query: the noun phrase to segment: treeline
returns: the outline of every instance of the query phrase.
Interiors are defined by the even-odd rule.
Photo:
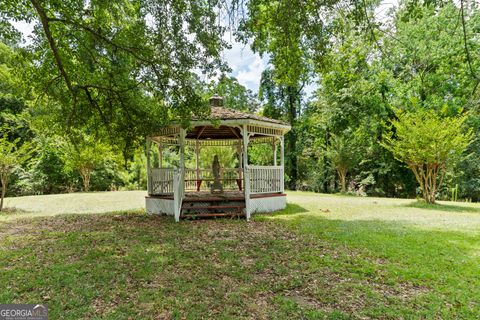
[[[260,2],[253,1],[251,10],[254,14],[246,25],[247,29],[255,39],[257,50],[271,55],[271,68],[263,73],[260,92],[266,115],[281,118],[293,124],[294,129],[287,139],[287,174],[290,188],[320,192],[348,192],[354,194],[395,197],[420,197],[422,181],[414,173],[435,174],[435,178],[429,177],[431,186],[435,182],[435,195],[443,199],[451,199],[452,193],[460,198],[475,201],[480,201],[480,111],[479,107],[480,53],[480,42],[477,36],[480,29],[480,13],[475,3],[464,1],[461,6],[451,1],[401,1],[398,7],[380,20],[375,14],[378,3],[370,3],[353,17],[354,9],[339,7],[329,24],[318,26],[328,37],[328,41],[320,42],[317,32],[309,34],[316,23],[309,8],[302,8],[305,19],[287,19],[278,11],[298,12],[293,3],[280,1],[281,5],[273,4],[266,10],[260,10]],[[387,137],[402,140],[393,124],[404,112],[414,116],[408,131],[415,131],[408,152],[419,155],[406,157],[385,145]],[[305,87],[314,78],[319,87],[310,98],[305,98]],[[452,125],[451,119],[463,118],[463,125],[455,132],[446,128]],[[446,145],[441,141],[453,141],[457,144],[449,148],[450,155],[440,155]],[[460,149],[462,156],[455,156]],[[458,134],[465,136],[458,140]]]
[[[286,184],[291,189],[398,197],[423,197],[431,203],[438,197],[448,199],[453,196],[474,201],[480,200],[480,88],[480,45],[478,35],[480,20],[478,5],[473,1],[402,1],[387,14],[379,1],[260,0],[236,1],[169,0],[163,1],[66,1],[7,2],[0,10],[0,68],[0,106],[3,150],[26,149],[31,156],[13,169],[8,191],[12,195],[145,187],[144,137],[166,124],[178,120],[186,126],[193,115],[205,115],[209,110],[207,99],[214,91],[225,97],[228,106],[288,121],[293,128],[286,138]],[[230,46],[223,36],[225,16],[236,38],[270,60],[262,75],[258,97],[227,75],[228,63],[222,60],[222,51]],[[35,21],[36,25],[30,45],[20,45],[21,37],[10,21]],[[264,156],[260,147],[251,154],[260,164]],[[198,74],[220,80],[209,83],[200,82]],[[307,96],[307,88],[317,88]]]

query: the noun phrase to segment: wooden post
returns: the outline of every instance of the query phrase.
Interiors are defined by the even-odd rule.
[[[276,166],[277,166],[277,141],[275,136],[272,144],[273,148],[273,157],[274,161],[273,165]]]
[[[151,141],[151,140],[148,136],[146,139],[146,148],[147,166],[147,191],[148,195],[151,195],[152,190],[151,185],[151,176],[150,159]]]
[[[200,179],[199,166],[199,158],[200,148],[198,138],[196,141],[195,151],[196,159],[196,186],[198,190],[198,184]]]
[[[174,217],[176,222],[179,222],[181,210],[181,203],[179,200],[180,196],[179,187],[180,189],[179,182],[179,176],[181,172],[178,168],[174,168],[173,181],[174,201]]]
[[[242,143],[240,140],[238,145],[237,143],[236,150],[237,154],[239,163],[238,174],[238,178],[240,181],[240,183],[242,183],[243,175],[243,158]],[[244,189],[244,181],[243,183],[242,190]]]
[[[282,171],[281,174],[281,182],[280,184],[281,192],[284,193],[284,179],[285,171],[284,150],[284,136],[282,136],[280,140],[281,164]]]
[[[184,194],[185,168],[185,144],[186,130],[181,127],[179,137],[178,135],[180,150],[180,160],[179,167],[174,176],[174,209],[175,219],[178,223],[180,216],[181,210]]]
[[[249,137],[247,129],[247,125],[243,125],[242,129],[243,143],[243,157],[244,185],[245,205],[246,217],[247,221],[250,220],[250,214],[251,216],[250,207],[250,177],[248,165],[248,149]]]
[[[161,168],[163,168],[163,146],[160,142],[158,145],[159,160],[159,164],[158,167]]]
[[[181,127],[179,136],[180,154],[180,163],[181,177],[181,181],[180,185],[182,186],[184,185],[185,173],[185,146],[186,130],[182,128]]]

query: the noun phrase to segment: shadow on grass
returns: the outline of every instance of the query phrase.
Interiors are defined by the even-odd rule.
[[[21,209],[15,208],[17,207],[4,207],[0,212],[0,216],[2,215],[6,215],[21,214],[30,213],[29,211]]]
[[[299,205],[291,203],[287,203],[287,207],[285,209],[277,211],[271,213],[267,213],[256,215],[256,217],[268,216],[268,217],[284,215],[292,215],[309,212],[308,210]]]
[[[480,208],[470,207],[458,205],[444,204],[429,204],[425,202],[417,201],[416,201],[403,205],[405,207],[417,208],[421,209],[432,210],[440,211],[453,212],[461,212],[480,213]]]
[[[28,228],[23,229],[13,237],[4,238],[2,246],[16,250],[0,250],[0,281],[6,289],[0,290],[0,301],[41,301],[45,295],[49,295],[49,310],[55,318],[149,318],[159,314],[176,315],[180,318],[264,318],[267,313],[273,318],[315,318],[307,316],[319,307],[344,313],[350,319],[350,313],[365,318],[434,318],[476,318],[477,306],[469,307],[472,301],[480,301],[478,270],[478,259],[475,255],[480,235],[457,232],[418,230],[400,222],[358,221],[332,220],[313,215],[300,205],[288,204],[287,208],[273,215],[291,215],[292,219],[279,219],[278,223],[253,224],[223,219],[177,224],[171,217],[146,215],[140,211],[109,214],[56,216],[38,220]],[[255,308],[259,296],[265,297],[260,308]],[[296,235],[283,226],[296,226]],[[265,295],[265,288],[269,288],[270,295]],[[335,313],[329,319],[339,319]]]

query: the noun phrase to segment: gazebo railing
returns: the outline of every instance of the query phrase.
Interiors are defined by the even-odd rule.
[[[172,195],[174,192],[173,180],[174,176],[174,168],[149,168],[148,191],[149,195]]]
[[[284,171],[282,166],[248,166],[250,185],[250,194],[272,193],[283,192],[283,177]],[[151,195],[173,195],[175,190],[174,182],[175,172],[175,168],[149,168],[148,193]],[[184,169],[184,180],[179,185],[183,191],[191,192],[198,191],[210,191],[210,186],[214,179],[213,174],[211,169],[195,169]],[[241,169],[235,168],[223,168],[220,173],[220,180],[225,191],[239,190],[243,190],[244,186],[244,181]]]
[[[282,192],[284,191],[283,182],[283,177],[284,171],[282,166],[248,166],[249,173],[250,187],[250,194],[273,193]]]
[[[211,169],[185,169],[185,191],[210,191],[210,186],[214,179],[213,173]],[[222,168],[220,172],[220,182],[222,183],[224,190],[242,190],[243,182],[241,169],[235,168]]]

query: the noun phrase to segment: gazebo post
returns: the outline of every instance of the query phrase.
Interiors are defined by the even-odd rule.
[[[236,150],[238,158],[239,166],[238,170],[239,188],[242,192],[243,191],[244,185],[242,187],[243,175],[243,156],[242,145],[242,141],[240,140],[238,144],[236,146]]]
[[[272,144],[273,150],[274,167],[275,166],[277,166],[277,137],[274,137],[273,140]]]
[[[199,158],[200,148],[198,139],[197,138],[195,147],[196,165],[196,183],[195,185],[197,189],[197,191],[200,191],[200,186],[199,182],[200,180],[199,163]]]
[[[147,166],[147,191],[148,195],[150,195],[152,191],[151,188],[151,181],[150,154],[151,144],[151,140],[148,136],[146,139],[146,148]]]
[[[182,128],[180,130],[179,136],[180,156],[179,166],[182,173],[182,179],[184,179],[185,171],[185,146],[186,130]]]
[[[180,127],[180,131],[178,137],[180,150],[179,151],[180,155],[179,168],[176,172],[177,173],[174,177],[174,184],[173,182],[174,190],[174,212],[175,220],[177,223],[180,219],[182,204],[184,196],[185,169],[184,160],[185,148],[185,144],[186,130]]]
[[[159,164],[158,166],[159,168],[163,168],[163,146],[161,142],[159,142],[158,145],[159,160]]]
[[[247,125],[243,124],[241,132],[242,132],[243,142],[243,166],[244,188],[245,203],[246,219],[250,220],[250,179],[248,164],[248,148],[249,138],[247,129]]]
[[[281,136],[280,140],[281,164],[282,171],[281,178],[281,192],[284,193],[284,180],[285,170],[284,151],[284,136]]]

